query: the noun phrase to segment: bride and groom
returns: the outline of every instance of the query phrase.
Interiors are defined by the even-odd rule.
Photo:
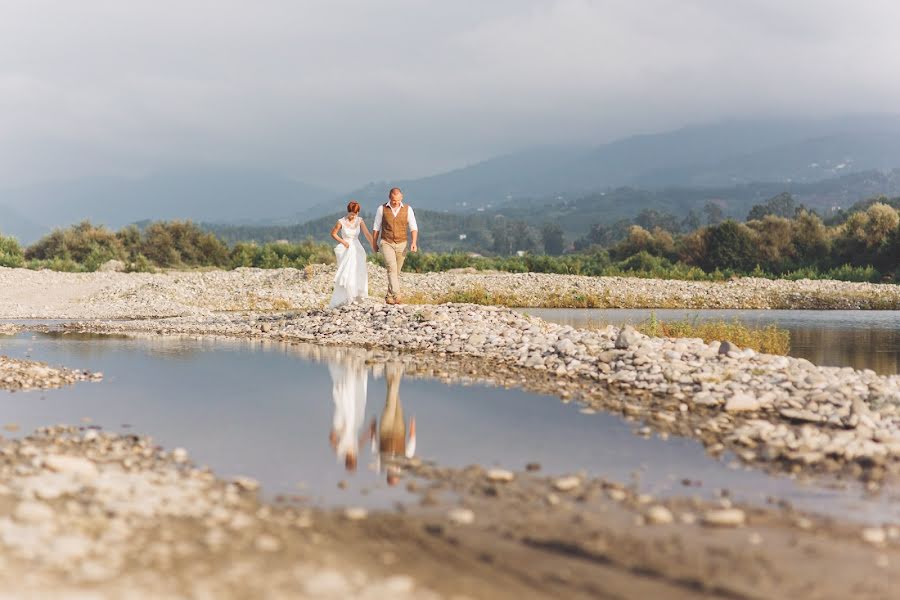
[[[413,208],[403,203],[403,194],[399,188],[392,188],[389,193],[389,201],[377,208],[371,234],[359,214],[360,208],[359,202],[351,201],[347,207],[347,215],[337,221],[331,232],[331,236],[338,244],[335,249],[337,264],[333,293],[329,306],[333,308],[368,297],[368,274],[366,264],[366,252],[359,240],[360,232],[364,235],[375,253],[381,250],[387,271],[387,292],[385,300],[387,304],[401,304],[399,275],[405,260],[408,242],[410,252],[417,252],[418,228]]]

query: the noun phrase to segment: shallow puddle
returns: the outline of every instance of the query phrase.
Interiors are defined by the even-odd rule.
[[[134,338],[83,335],[26,333],[0,339],[0,353],[104,373],[104,381],[49,392],[0,393],[0,424],[18,424],[20,436],[46,424],[76,424],[150,435],[165,448],[185,447],[195,462],[209,466],[221,477],[245,475],[259,479],[267,496],[298,495],[318,504],[389,507],[398,501],[414,500],[384,467],[379,448],[403,454],[410,450],[411,421],[416,419],[415,452],[417,457],[455,468],[475,464],[521,470],[530,462],[540,463],[545,474],[585,471],[589,475],[637,485],[644,492],[659,495],[699,495],[711,499],[724,487],[736,498],[762,505],[772,498],[784,499],[805,510],[858,520],[900,522],[900,502],[888,492],[867,499],[855,483],[847,490],[807,484],[737,466],[731,458],[715,460],[695,441],[682,438],[644,438],[632,433],[638,425],[606,413],[584,414],[576,404],[564,404],[556,398],[490,386],[451,384],[405,376],[401,362],[367,365],[354,350],[326,350],[266,341],[163,337]],[[701,482],[686,488],[682,481]]]

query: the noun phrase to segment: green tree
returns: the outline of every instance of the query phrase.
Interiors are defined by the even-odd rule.
[[[705,241],[706,253],[702,260],[704,264],[698,265],[706,270],[725,269],[747,272],[753,269],[756,261],[755,248],[750,230],[745,226],[729,219],[719,225],[710,227],[706,231]]]
[[[545,223],[541,230],[544,252],[549,255],[561,255],[564,250],[564,240],[562,227],[557,223]]]

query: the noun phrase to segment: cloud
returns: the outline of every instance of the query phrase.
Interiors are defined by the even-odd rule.
[[[172,164],[202,162],[269,168],[320,184],[344,187],[370,180],[424,175],[532,144],[603,141],[619,136],[719,118],[774,114],[823,115],[842,112],[890,111],[900,104],[900,80],[896,79],[900,42],[891,27],[900,20],[900,5],[884,0],[853,4],[828,0],[642,0],[545,0],[430,2],[412,0],[342,1],[129,0],[83,0],[75,4],[36,0],[5,5],[0,29],[0,185],[80,175],[139,173]]]

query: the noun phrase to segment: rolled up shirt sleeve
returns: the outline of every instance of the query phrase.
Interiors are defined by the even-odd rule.
[[[379,205],[378,209],[376,210],[375,217],[373,222],[372,227],[373,232],[377,232],[380,231],[383,218],[383,209],[384,209],[383,205]]]
[[[408,223],[410,231],[418,231],[417,223],[414,212],[412,207],[408,207],[407,217],[408,219]]]

